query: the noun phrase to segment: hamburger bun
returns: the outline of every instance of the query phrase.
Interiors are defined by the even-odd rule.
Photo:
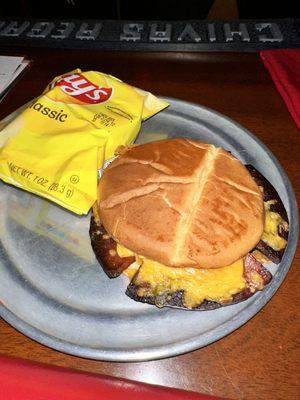
[[[264,227],[264,210],[262,194],[258,186],[242,163],[223,149],[194,140],[181,138],[164,140],[131,147],[112,162],[105,170],[98,187],[98,211],[101,222],[110,236],[116,241],[135,253],[166,265],[174,267],[217,268],[229,265],[247,254],[260,240]]]

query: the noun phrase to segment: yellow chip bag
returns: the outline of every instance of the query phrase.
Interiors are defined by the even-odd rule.
[[[106,160],[112,157],[119,146],[132,143],[139,132],[142,120],[150,117],[169,105],[149,93],[133,87],[112,76],[94,71],[82,72],[79,69],[55,78],[47,87],[42,95],[37,98],[18,113],[18,115],[3,121],[0,127],[0,178],[4,181],[51,200],[78,214],[86,214],[97,199],[97,172]]]

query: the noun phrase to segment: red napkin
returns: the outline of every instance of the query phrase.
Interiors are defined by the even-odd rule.
[[[48,366],[19,359],[0,356],[0,399],[11,400],[133,400],[137,399],[146,400],[220,400],[220,398],[199,394],[194,392],[157,386],[123,379],[83,372],[65,368]]]
[[[261,51],[260,54],[265,66],[269,71],[277,88],[286,104],[299,130],[300,130],[300,49],[281,49],[279,50],[269,50]]]

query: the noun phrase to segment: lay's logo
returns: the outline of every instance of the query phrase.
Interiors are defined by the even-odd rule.
[[[59,86],[64,93],[85,103],[94,104],[101,103],[107,101],[111,97],[112,93],[112,88],[108,88],[97,86],[91,82],[81,74],[71,74],[63,76],[54,83],[52,87]]]

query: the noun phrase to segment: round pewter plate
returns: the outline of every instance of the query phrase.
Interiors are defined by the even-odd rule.
[[[277,266],[270,264],[269,268],[274,275],[273,280],[263,291],[256,294],[245,302],[211,311],[189,311],[166,308],[161,309],[133,301],[124,294],[129,280],[124,276],[109,280],[97,263],[90,245],[89,232],[90,215],[79,217],[45,200],[0,182],[0,315],[14,327],[36,341],[63,352],[87,358],[115,361],[135,361],[156,359],[177,355],[203,347],[225,336],[241,326],[259,311],[270,299],[278,289],[289,269],[296,249],[298,226],[297,208],[294,194],[286,174],[270,151],[257,139],[242,127],[224,116],[203,107],[174,99],[168,99],[170,107],[144,123],[137,141],[141,143],[171,137],[187,136],[221,146],[230,151],[244,163],[251,163],[275,186],[286,208],[290,222],[290,234],[288,244],[281,264]]]

